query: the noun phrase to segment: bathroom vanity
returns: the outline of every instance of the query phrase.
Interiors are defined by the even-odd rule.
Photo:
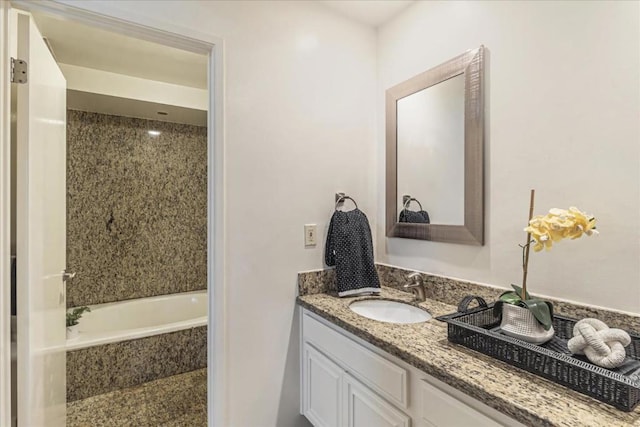
[[[307,310],[303,309],[301,314],[302,330],[302,413],[316,426],[372,427],[376,426],[405,427],[422,425],[427,426],[467,426],[490,427],[523,425],[478,401],[463,394],[431,376],[386,353]]]
[[[299,296],[301,333],[301,413],[315,426],[373,427],[378,426],[445,426],[569,426],[640,426],[640,409],[626,413],[560,386],[480,354],[448,342],[446,324],[433,319],[425,322],[409,324],[395,324],[368,319],[348,309],[351,302],[372,297],[342,298],[323,292]],[[418,306],[435,317],[456,311],[456,307],[434,299],[428,298]],[[380,298],[412,303],[414,295],[384,286]]]

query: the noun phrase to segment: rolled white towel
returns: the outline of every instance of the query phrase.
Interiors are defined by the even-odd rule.
[[[626,355],[624,347],[628,346],[631,341],[629,334],[621,329],[611,329],[603,322],[594,318],[587,318],[577,322],[574,326],[573,337],[568,342],[568,348],[574,354],[584,354],[593,363],[599,366],[607,368],[614,368],[619,366],[624,362]]]

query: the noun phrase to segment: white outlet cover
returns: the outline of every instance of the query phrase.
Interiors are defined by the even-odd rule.
[[[305,224],[304,227],[304,232],[305,246],[315,246],[317,243],[317,225],[315,224]]]

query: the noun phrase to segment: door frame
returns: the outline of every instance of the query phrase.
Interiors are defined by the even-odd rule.
[[[9,10],[12,6],[22,10],[42,12],[125,35],[197,53],[208,55],[208,85],[209,95],[207,148],[208,152],[207,241],[208,338],[208,426],[224,426],[226,421],[226,347],[227,337],[226,328],[225,246],[224,221],[225,217],[224,158],[224,88],[223,39],[188,28],[152,19],[147,16],[123,12],[110,5],[103,6],[98,13],[53,0],[34,2],[23,0],[0,0],[0,21],[2,29],[0,51],[0,176],[0,425],[10,425],[10,299],[10,155],[10,84],[9,79],[10,45]]]
[[[9,22],[9,3],[4,0],[0,0],[0,126],[0,425],[11,426],[11,361],[10,326],[11,313],[10,308],[11,301],[10,294],[10,255],[11,229],[10,216],[11,202],[10,189],[11,181],[10,130],[11,116],[10,91],[11,85],[10,81]]]

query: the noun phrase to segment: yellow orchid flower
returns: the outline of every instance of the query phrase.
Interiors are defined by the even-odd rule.
[[[552,314],[548,310],[543,314],[541,307],[548,308],[548,304],[541,300],[530,297],[527,291],[526,283],[527,279],[529,255],[532,246],[535,252],[545,250],[550,251],[554,244],[566,238],[576,239],[585,234],[589,236],[597,234],[595,218],[586,214],[575,207],[571,207],[567,209],[550,209],[546,215],[539,215],[532,217],[524,230],[527,234],[527,241],[525,245],[519,245],[522,249],[522,266],[523,272],[522,287],[512,285],[516,292],[507,292],[499,298],[503,303],[514,304],[523,303],[536,318],[548,331],[551,327]],[[530,212],[533,212],[535,191],[531,189]],[[530,306],[528,302],[535,302]]]
[[[596,224],[595,218],[586,214],[575,207],[571,207],[567,210],[554,208],[550,210],[548,214],[535,216],[529,221],[529,225],[523,230],[529,233],[534,242],[533,248],[537,253],[544,248],[548,251],[552,248],[552,244],[566,238],[575,239],[579,238],[584,234],[590,236],[599,233],[595,228]]]

